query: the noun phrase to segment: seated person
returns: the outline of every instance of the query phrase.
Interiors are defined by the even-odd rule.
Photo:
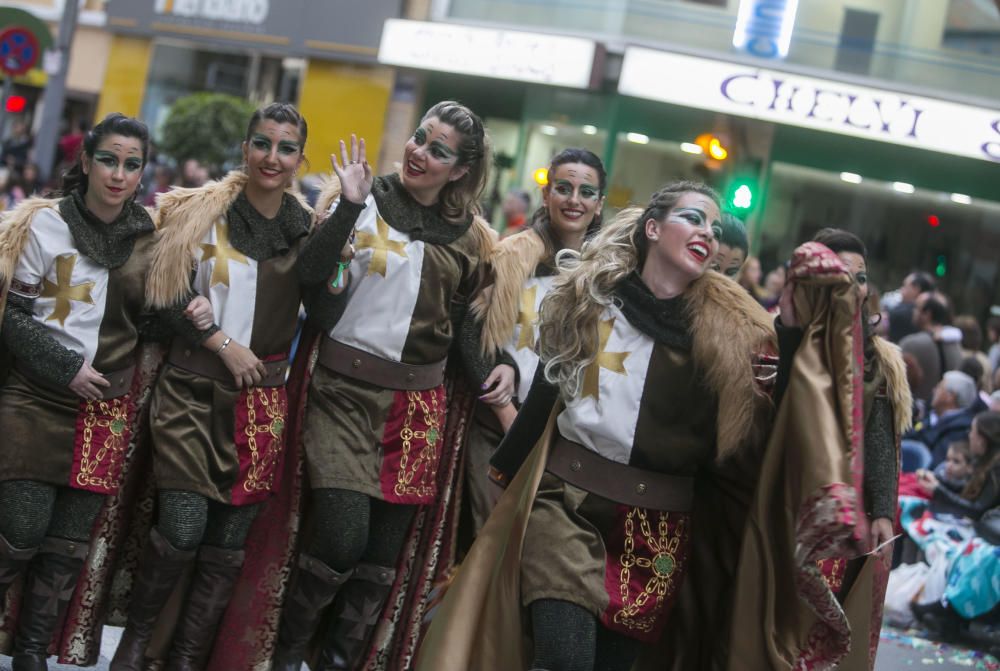
[[[935,513],[946,513],[978,520],[985,511],[1000,505],[1000,413],[986,411],[977,414],[972,422],[968,436],[971,453],[975,459],[975,466],[967,484],[959,492],[942,485],[934,474],[924,471],[920,477],[920,482],[931,497],[931,505]]]
[[[931,455],[930,467],[934,468],[944,461],[948,446],[954,441],[964,439],[969,430],[974,416],[985,408],[979,397],[975,381],[968,375],[959,371],[948,371],[934,389],[931,404],[932,412],[929,418],[921,421],[910,431],[903,435],[904,449],[919,449],[919,444],[923,445]]]
[[[975,467],[969,443],[963,440],[954,442],[948,447],[946,459],[934,469],[933,474],[939,484],[959,493],[967,484]],[[927,470],[921,469],[913,473],[901,473],[899,483],[899,496],[914,496],[930,500],[931,495],[925,487]]]

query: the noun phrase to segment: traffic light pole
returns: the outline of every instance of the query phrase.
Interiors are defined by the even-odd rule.
[[[7,73],[4,79],[2,91],[0,94],[0,140],[4,139],[6,131],[7,112],[6,111],[7,101],[12,92],[12,83],[13,77]]]
[[[70,50],[75,32],[79,9],[79,0],[64,0],[63,13],[59,29],[56,50],[58,60],[56,72],[50,73],[46,86],[41,121],[35,147],[35,153],[41,180],[48,182],[54,166],[56,149],[65,97],[65,92]]]

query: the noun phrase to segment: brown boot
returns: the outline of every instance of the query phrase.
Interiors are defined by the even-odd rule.
[[[177,581],[187,566],[195,558],[195,551],[183,551],[175,549],[155,528],[150,531],[150,538],[141,557],[129,606],[128,620],[118,647],[110,665],[111,671],[143,671],[145,651],[151,638],[156,620],[171,594]]]
[[[302,552],[299,558],[298,569],[294,582],[285,599],[276,648],[273,659],[272,671],[299,671],[308,644],[315,630],[321,613],[333,600],[340,588],[351,575],[350,571],[338,573],[318,559]]]
[[[352,580],[347,583],[335,604],[332,623],[324,640],[324,647],[316,671],[355,671],[359,669],[368,650],[373,632],[391,591],[396,575],[395,569],[369,564],[360,564],[354,571]]]
[[[12,668],[16,671],[44,671],[47,667],[48,648],[56,627],[74,592],[83,565],[89,551],[89,544],[48,536],[43,541],[33,562],[29,566],[14,644],[14,651]]]
[[[209,546],[201,546],[194,575],[184,606],[182,615],[174,634],[166,671],[199,671],[203,669],[214,642],[216,630],[228,604],[246,556],[243,550],[230,550]]]
[[[4,536],[0,533],[0,613],[5,612],[5,600],[7,591],[10,586],[22,572],[29,561],[38,551],[37,547],[24,549],[20,549],[11,545]]]

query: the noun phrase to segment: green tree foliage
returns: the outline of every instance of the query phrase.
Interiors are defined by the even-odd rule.
[[[213,169],[218,169],[228,162],[238,162],[240,158],[240,147],[249,120],[255,108],[247,101],[230,95],[213,93],[196,93],[178,99],[171,108],[163,125],[160,149],[179,163],[192,158]]]

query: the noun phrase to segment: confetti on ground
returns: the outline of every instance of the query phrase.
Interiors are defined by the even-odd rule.
[[[927,633],[920,630],[900,630],[884,627],[881,633],[882,643],[888,642],[917,651],[923,655],[919,661],[907,660],[907,666],[938,666],[951,665],[952,668],[965,668],[986,671],[1000,671],[1000,661],[994,656],[982,651],[955,646],[934,641],[921,637]]]

